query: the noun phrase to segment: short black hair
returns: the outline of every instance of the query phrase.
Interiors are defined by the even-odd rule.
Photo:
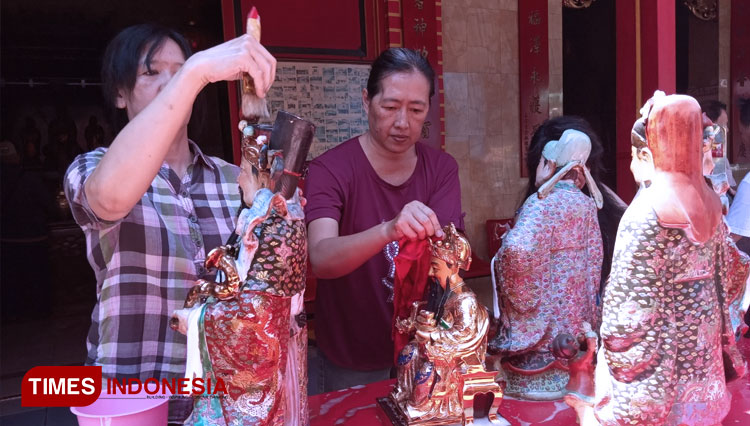
[[[717,100],[709,100],[701,104],[701,108],[711,120],[715,122],[721,114],[722,110],[726,111],[727,107],[725,103]]]
[[[429,98],[433,96],[435,89],[434,85],[435,73],[429,63],[418,51],[405,48],[389,48],[380,54],[373,62],[367,84],[368,99],[371,99],[382,90],[381,81],[390,75],[400,72],[411,72],[415,71],[419,72],[426,78],[430,85]]]
[[[118,131],[127,123],[126,112],[116,109],[116,102],[119,90],[123,89],[129,92],[134,88],[138,71],[140,58],[145,53],[145,64],[150,71],[151,59],[156,51],[161,48],[168,39],[173,40],[179,47],[186,59],[191,56],[192,51],[188,42],[179,32],[164,26],[151,23],[136,25],[126,28],[120,32],[110,41],[103,56],[101,72],[103,94],[106,105],[113,110],[113,124]]]

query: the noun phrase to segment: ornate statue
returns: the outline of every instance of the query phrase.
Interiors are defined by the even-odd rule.
[[[430,240],[431,262],[429,272],[429,293],[427,302],[414,302],[411,317],[396,319],[396,327],[400,333],[413,334],[413,338],[403,349],[398,358],[398,382],[389,397],[378,400],[395,424],[419,425],[424,424],[434,425],[460,423],[470,424],[473,420],[473,396],[477,393],[493,392],[494,398],[489,416],[492,423],[497,421],[497,412],[502,396],[502,390],[494,381],[495,372],[487,372],[484,367],[489,321],[486,311],[458,274],[460,268],[468,271],[471,259],[471,249],[467,239],[456,231],[454,224],[444,227],[445,237],[441,240]]]
[[[641,189],[622,217],[618,233],[610,278],[604,294],[601,333],[602,344],[596,368],[596,416],[603,425],[646,424],[673,425],[711,425],[720,423],[729,410],[731,399],[725,388],[726,379],[744,374],[744,363],[736,348],[728,308],[741,292],[748,274],[748,263],[728,242],[719,199],[702,178],[702,130],[700,106],[690,96],[657,94],[643,109],[644,118],[640,119],[646,137],[633,139],[631,168],[637,181],[651,183]],[[650,176],[640,176],[645,169]]]
[[[579,334],[577,338],[567,333],[558,335],[554,340],[552,346],[552,352],[558,358],[566,359],[569,373],[569,379],[564,391],[564,401],[576,411],[579,425],[588,426],[595,422],[593,411],[593,406],[595,394],[594,376],[595,360],[598,347],[598,337],[589,324],[584,322],[584,333]]]
[[[596,326],[599,322],[597,302],[602,260],[602,240],[597,218],[597,206],[601,206],[601,195],[585,164],[591,149],[590,139],[585,133],[570,128],[563,132],[559,140],[550,141],[545,145],[537,172],[538,192],[528,198],[519,211],[515,226],[505,236],[501,247],[493,258],[493,272],[501,321],[497,334],[490,344],[494,364],[501,363],[506,384],[505,393],[521,399],[549,400],[562,398],[569,377],[567,361],[554,358],[551,349],[552,340],[559,334],[566,333],[576,336],[584,332],[584,323]],[[587,183],[593,199],[579,190]]]
[[[173,326],[188,335],[187,377],[207,377],[224,380],[228,393],[222,398],[197,398],[189,423],[204,425],[304,425],[308,423],[306,401],[307,390],[306,355],[307,334],[303,310],[303,297],[306,274],[307,248],[301,192],[296,182],[312,141],[313,127],[310,123],[281,111],[269,138],[267,126],[249,125],[243,120],[240,125],[243,133],[241,171],[239,182],[244,206],[239,215],[234,238],[226,245],[211,250],[206,261],[206,268],[219,268],[220,281],[199,280],[189,293],[184,309],[174,313]]]

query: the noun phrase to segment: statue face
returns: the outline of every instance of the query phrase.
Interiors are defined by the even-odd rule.
[[[653,160],[650,150],[646,147],[642,148],[638,148],[634,146],[631,146],[631,152],[632,158],[630,168],[636,182],[640,184],[645,182],[651,180],[655,171]]]
[[[554,175],[556,168],[556,163],[553,161],[545,159],[544,156],[541,156],[537,169],[536,178],[535,184],[537,188],[544,184],[546,182]]]
[[[553,352],[556,357],[561,357],[567,359],[569,359],[576,355],[579,349],[579,345],[575,337],[567,333],[563,333],[556,336],[552,343],[551,347]]]
[[[457,268],[452,267],[448,265],[445,261],[436,257],[432,257],[429,271],[428,276],[436,279],[444,289],[450,277],[456,273],[457,273]]]

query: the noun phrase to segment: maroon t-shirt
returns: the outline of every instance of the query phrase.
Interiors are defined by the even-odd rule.
[[[307,223],[320,218],[331,218],[339,222],[339,235],[343,236],[357,233],[394,218],[409,201],[417,200],[432,208],[443,227],[452,221],[460,230],[464,229],[457,162],[448,154],[431,148],[421,143],[416,143],[417,163],[413,175],[403,184],[395,186],[382,180],[370,164],[357,138],[353,138],[326,152],[311,163],[305,185],[306,206],[305,211]],[[388,368],[392,365],[393,347],[391,336],[391,324],[393,309],[391,291],[393,272],[391,259],[394,254],[394,241],[352,273],[338,279],[318,280],[315,315],[315,332],[319,347],[330,361],[342,367],[359,370],[372,370]]]

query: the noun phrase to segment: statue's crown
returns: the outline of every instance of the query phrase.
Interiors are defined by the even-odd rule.
[[[450,264],[455,265],[464,270],[469,270],[471,262],[471,248],[467,238],[457,231],[453,223],[443,228],[444,236],[441,240],[434,237],[430,239],[430,245],[431,255],[444,261]]]
[[[269,143],[270,129],[265,129],[261,126],[253,124],[248,124],[244,119],[239,123],[239,127],[242,132],[241,151],[242,157],[260,171],[264,171],[268,169],[269,165],[268,151]]]

